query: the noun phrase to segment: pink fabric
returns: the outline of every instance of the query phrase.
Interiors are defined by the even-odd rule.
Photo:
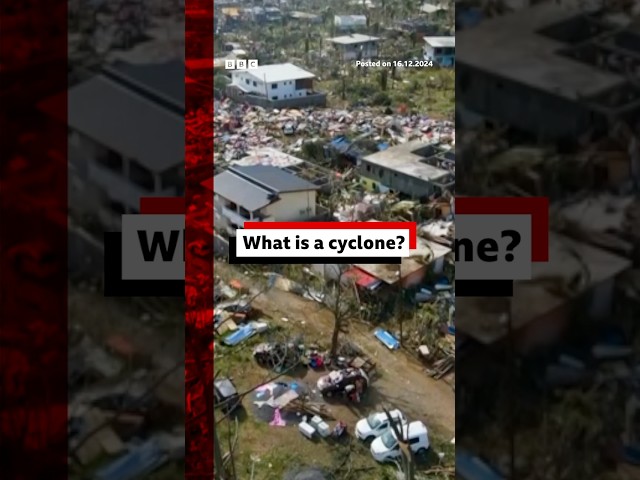
[[[274,413],[274,415],[273,420],[268,424],[271,426],[286,426],[286,422],[283,420],[281,414],[280,409],[276,409]]]

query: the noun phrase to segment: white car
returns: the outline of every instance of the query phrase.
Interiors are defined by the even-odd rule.
[[[376,412],[358,421],[355,428],[355,434],[358,439],[366,441],[372,440],[380,436],[389,428],[390,424],[389,420],[385,412]],[[403,413],[400,410],[396,409],[388,412],[395,424],[402,426],[406,425],[407,420]]]
[[[372,455],[376,461],[383,463],[396,460],[402,455],[399,443],[393,429],[390,428],[384,433],[373,441],[370,448]],[[415,453],[421,455],[425,454],[430,447],[427,428],[422,422],[416,421],[402,427],[403,436],[408,443],[411,450]]]

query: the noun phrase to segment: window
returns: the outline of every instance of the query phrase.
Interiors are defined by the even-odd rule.
[[[155,187],[155,182],[154,177],[151,171],[141,165],[133,159],[130,163],[130,180],[137,185],[142,188],[150,192],[154,191]]]
[[[278,100],[278,96],[272,96],[271,99],[274,100]]]
[[[108,168],[113,171],[122,172],[123,168],[123,160],[121,155],[112,150],[108,149],[105,155],[99,158],[99,162],[104,166]]]
[[[175,167],[167,170],[161,173],[161,187],[163,190],[173,188],[178,195],[182,195],[184,187],[184,168]]]
[[[276,89],[277,87],[277,83],[273,83],[271,86],[272,89]]]
[[[250,80],[249,79],[245,79],[245,82],[248,86],[250,84]]]
[[[246,219],[250,219],[251,217],[251,212],[243,207],[240,207],[239,210],[239,215]]]
[[[256,87],[257,86],[257,82],[255,81],[253,81],[253,86]]]
[[[370,165],[366,165],[366,171],[370,172],[371,171],[371,167]]]

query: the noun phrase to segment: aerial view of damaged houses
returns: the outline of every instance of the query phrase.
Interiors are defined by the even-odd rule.
[[[351,1],[306,0],[294,2],[215,1],[215,32],[214,179],[202,183],[213,190],[215,242],[215,414],[217,455],[216,474],[225,479],[357,479],[448,478],[455,474],[455,342],[452,244],[455,177],[455,23],[453,2]],[[417,253],[397,264],[230,265],[227,260],[228,241],[247,221],[417,222],[419,233]],[[187,119],[188,128],[198,129],[197,116]]]

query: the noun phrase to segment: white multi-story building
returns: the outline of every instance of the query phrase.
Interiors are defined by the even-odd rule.
[[[259,96],[275,101],[286,99],[305,97],[313,93],[313,86],[314,74],[290,63],[261,66],[253,69],[232,71],[232,85],[247,94]]]
[[[69,130],[70,205],[74,211],[99,212],[100,220],[110,228],[118,228],[121,213],[137,213],[141,197],[158,196],[167,197],[182,196],[184,188],[184,89],[185,67],[181,60],[158,64],[140,65],[118,62],[107,67],[99,74],[70,88],[67,94],[68,116],[61,120]],[[47,111],[47,100],[41,108]]]
[[[351,34],[332,38],[328,40],[335,45],[334,46],[341,60],[345,61],[374,59],[378,57],[379,53],[378,44],[381,38],[360,34]]]

